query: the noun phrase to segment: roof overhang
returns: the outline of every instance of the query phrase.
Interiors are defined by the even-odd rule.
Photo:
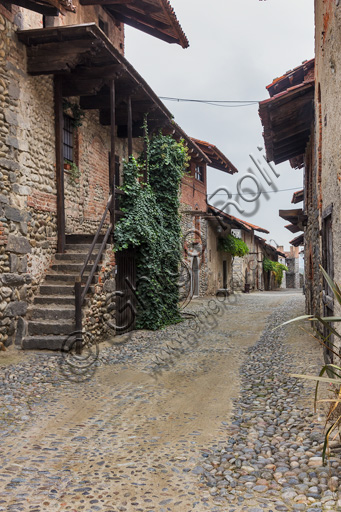
[[[279,210],[279,216],[283,219],[290,222],[293,225],[297,227],[301,231],[303,231],[306,224],[307,219],[307,215],[301,210],[303,209],[294,209],[290,210]],[[289,227],[290,231],[292,231],[291,226]]]
[[[225,155],[214,145],[207,142],[192,138],[192,141],[196,143],[196,144],[207,156],[210,160],[210,167],[211,167],[229,174],[233,174],[238,172],[237,168],[233,165]]]
[[[228,224],[239,229],[243,229],[243,230],[248,232],[257,231],[269,234],[269,231],[265,229],[255,225],[249,223],[226,213],[208,204],[208,212],[212,217],[218,217],[224,221]]]
[[[314,110],[314,79],[299,85],[290,88],[264,101],[259,104],[259,113],[264,130],[263,134],[264,138],[266,151],[268,160],[278,164],[304,154],[310,136]]]
[[[32,75],[61,75],[63,97],[80,97],[80,105],[82,109],[87,110],[95,109],[100,111],[100,122],[104,125],[110,125],[111,120],[110,111],[110,81],[115,80],[115,112],[118,137],[127,137],[127,105],[130,97],[132,104],[133,128],[133,136],[137,137],[143,134],[142,127],[144,116],[148,113],[148,123],[149,131],[164,129],[178,138],[183,138],[188,147],[192,150],[197,157],[209,162],[206,155],[198,147],[173,120],[173,116],[145,81],[99,28],[95,23],[79,25],[61,26],[40,29],[17,31],[18,39],[27,46],[27,72]]]
[[[302,231],[299,226],[292,224],[288,224],[290,225],[286,225],[285,228],[289,230],[290,232],[294,233],[294,234],[299,232]]]
[[[292,201],[290,201],[294,204],[297,204],[303,201],[304,199],[304,189],[298,191],[293,194]]]
[[[100,5],[113,17],[118,21],[133,27],[169,43],[173,43],[178,44],[185,48],[189,47],[189,42],[180,25],[173,9],[168,0],[80,0],[80,5]]]
[[[298,247],[304,245],[304,232],[297,237],[290,241],[289,243],[295,247]]]
[[[292,70],[288,71],[282,76],[278,78],[274,79],[272,83],[266,87],[271,97],[291,87],[298,85],[311,78],[314,78],[315,58],[306,61]]]
[[[19,6],[30,10],[46,16],[58,16],[60,12],[61,14],[65,15],[67,11],[73,12],[77,11],[71,0],[6,0],[7,3]]]

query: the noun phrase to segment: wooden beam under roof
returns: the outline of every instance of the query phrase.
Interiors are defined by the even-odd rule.
[[[80,0],[81,5],[101,5],[114,19],[118,21],[134,27],[151,35],[170,43],[180,44],[183,48],[187,48],[189,44],[187,39],[168,0],[134,0],[118,2],[117,0]]]
[[[5,0],[9,4],[16,5],[37,13],[47,16],[52,16],[54,17],[59,16],[60,9],[49,4],[45,3],[40,3],[30,0]]]

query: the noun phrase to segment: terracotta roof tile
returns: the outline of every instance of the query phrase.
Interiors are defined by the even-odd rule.
[[[198,139],[192,138],[195,143],[207,156],[211,162],[209,165],[214,168],[220,170],[229,174],[233,174],[238,172],[237,168],[233,165],[227,157],[214,145],[210,143]]]
[[[246,229],[246,231],[250,231],[252,230],[262,232],[268,234],[269,234],[269,231],[265,229],[247,222],[241,219],[237,218],[222,211],[210,205],[208,205],[211,210],[215,213],[223,216],[229,220],[238,223],[241,227]]]

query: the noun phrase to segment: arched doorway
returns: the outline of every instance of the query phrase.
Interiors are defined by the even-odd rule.
[[[199,259],[197,256],[193,257],[192,266],[192,296],[199,296]]]

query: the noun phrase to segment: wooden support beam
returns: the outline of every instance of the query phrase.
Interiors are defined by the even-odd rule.
[[[116,125],[115,98],[115,81],[111,79],[110,86],[110,108],[111,130],[111,153],[109,174],[110,192],[112,196],[112,200],[110,214],[111,224],[115,229],[115,206],[116,202],[115,193],[115,169],[116,163],[115,159],[116,151],[116,138],[115,129]]]
[[[178,39],[167,34],[156,28],[155,29],[143,23],[130,18],[119,13],[114,10],[111,10],[109,6],[107,10],[111,13],[114,18],[123,23],[133,27],[146,33],[162,40],[169,43],[178,43],[179,41]]]
[[[92,79],[80,78],[78,79],[72,76],[64,77],[63,86],[63,97],[77,96],[81,96],[94,95],[101,90],[106,80],[100,79]]]
[[[54,17],[59,16],[59,12],[60,12],[57,8],[47,5],[42,5],[30,0],[7,0],[7,3],[19,6],[27,9],[31,11],[36,12],[45,16],[52,16]]]
[[[160,21],[159,17],[154,17],[150,15],[144,11],[140,12],[129,7],[125,5],[121,6],[116,5],[107,8],[113,13],[114,17],[118,19],[118,16],[122,16],[130,20],[136,21],[155,28],[159,30],[169,30],[172,28],[168,20],[164,17],[164,21]]]
[[[110,106],[110,95],[98,94],[97,95],[81,96],[80,99],[80,107],[85,110],[98,109],[108,109]]]
[[[57,75],[54,79],[54,100],[55,122],[55,142],[56,164],[56,177],[57,199],[57,249],[58,253],[64,253],[65,249],[65,217],[64,194],[64,169],[63,146],[63,109],[62,86],[62,77]]]
[[[127,123],[128,131],[128,160],[131,155],[132,157],[133,149],[132,145],[133,143],[133,138],[132,119],[132,105],[131,98],[129,95],[128,104],[128,113],[127,111],[128,117]]]

